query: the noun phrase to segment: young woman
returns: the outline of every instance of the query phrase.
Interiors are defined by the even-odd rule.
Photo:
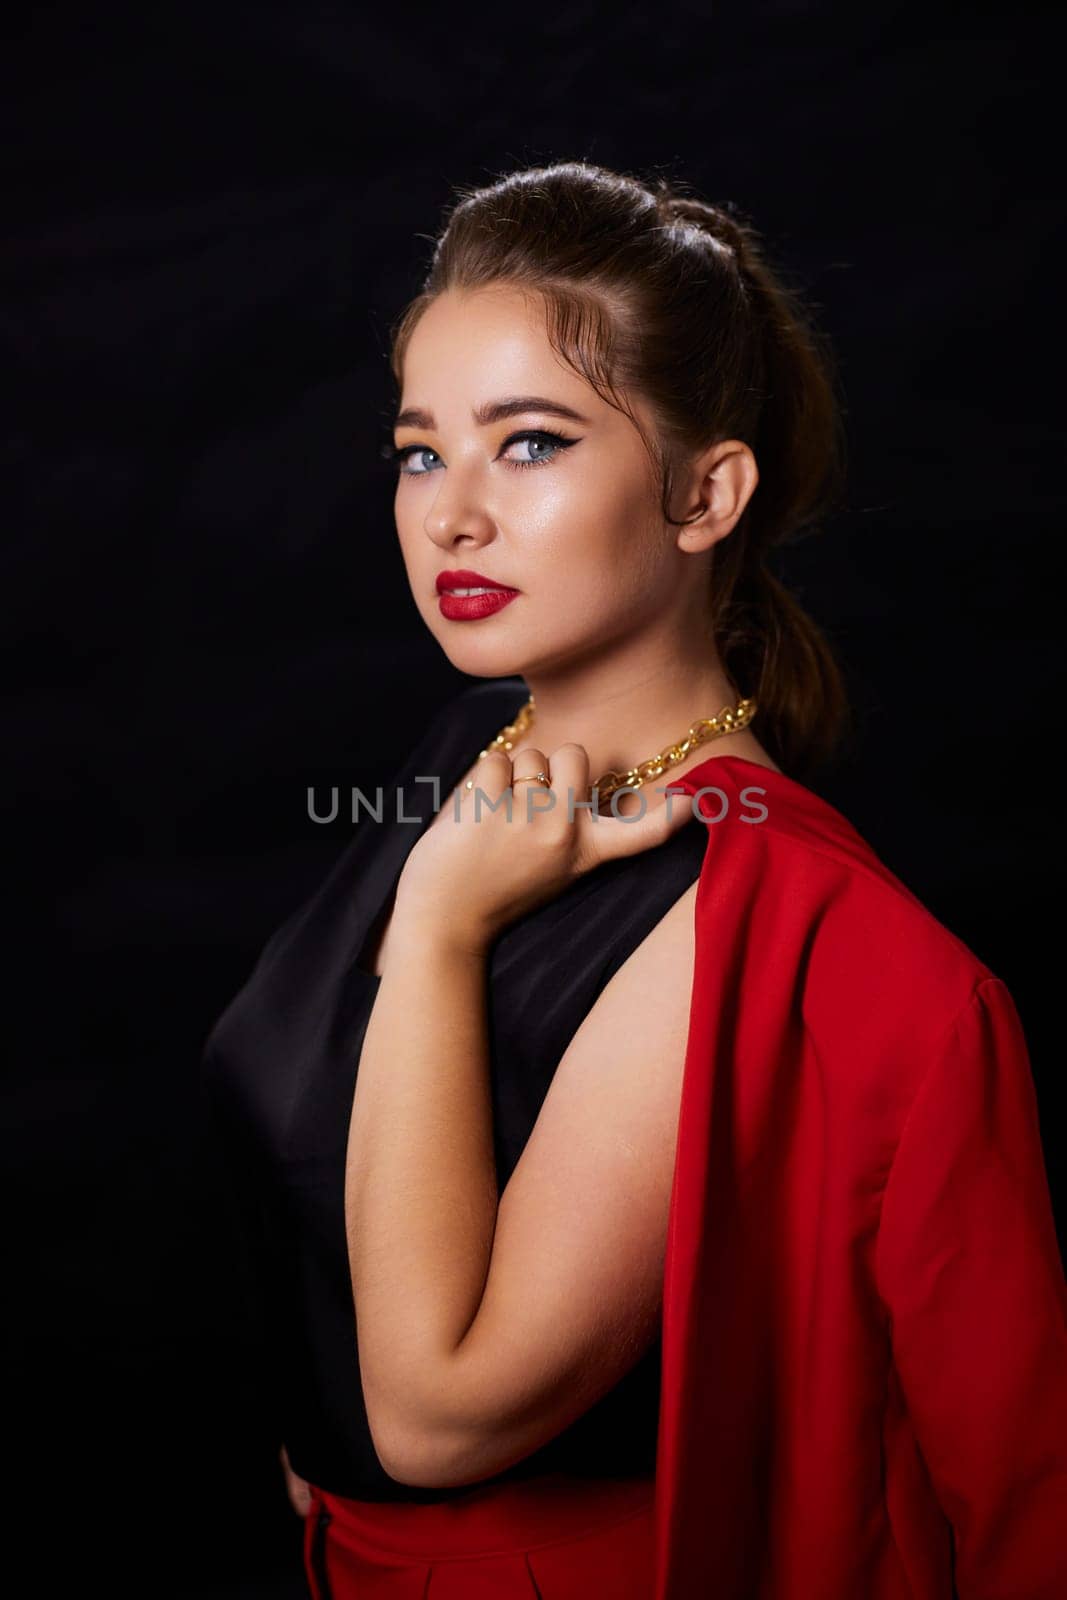
[[[395,329],[397,530],[416,607],[451,663],[477,680],[432,722],[319,891],[277,932],[208,1043],[208,1080],[232,1144],[272,1336],[289,1485],[306,1498],[306,1572],[314,1599],[378,1596],[764,1600],[1052,1600],[1067,1591],[1067,1307],[1023,1031],[1005,985],[914,898],[840,814],[801,781],[835,750],[847,709],[828,642],[769,569],[768,553],[816,521],[840,484],[840,431],[829,355],[744,222],[667,186],[569,162],[461,194],[438,241],[427,283]]]

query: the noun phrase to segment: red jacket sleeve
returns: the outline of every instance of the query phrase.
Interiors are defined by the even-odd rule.
[[[1067,1290],[1054,1226],[1028,1053],[1016,1008],[1002,980],[989,976],[978,982],[926,1072],[907,1117],[885,1190],[877,1252],[879,1288],[890,1314],[893,1356],[915,1437],[940,1503],[952,1526],[959,1600],[1063,1600],[1067,1593]]]

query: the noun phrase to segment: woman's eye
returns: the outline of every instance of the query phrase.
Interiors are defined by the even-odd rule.
[[[545,430],[531,430],[510,437],[502,447],[501,456],[507,466],[522,470],[550,463],[563,451],[579,441]],[[426,466],[423,458],[436,457],[438,463],[441,459],[432,448],[419,445],[410,445],[398,448],[388,445],[383,448],[383,455],[397,465],[401,476],[422,476],[435,469]],[[528,453],[520,457],[504,455],[514,447],[519,445],[527,447]]]
[[[566,439],[559,435],[546,432],[530,432],[518,436],[508,441],[506,448],[510,449],[512,445],[521,445],[530,447],[531,454],[523,458],[512,458],[510,464],[520,467],[536,466],[553,459],[559,451],[575,441]],[[547,447],[548,454],[544,453]]]
[[[437,454],[430,447],[414,446],[409,446],[395,452],[394,459],[399,465],[401,473],[405,475],[425,475],[426,468],[421,467],[413,467],[407,464],[418,457]]]

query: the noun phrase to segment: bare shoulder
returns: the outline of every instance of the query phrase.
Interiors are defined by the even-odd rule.
[[[574,1119],[588,1118],[586,1128],[600,1116],[605,1137],[624,1137],[632,1150],[641,1152],[643,1173],[649,1187],[647,1200],[660,1208],[660,1221],[665,1223],[665,1207],[671,1183],[682,1078],[690,1018],[695,954],[695,905],[698,885],[695,880],[672,904],[611,977],[570,1042],[548,1092],[569,1105]],[[544,1125],[553,1123],[550,1108]]]
[[[618,1117],[625,1114],[626,1100],[641,1117],[658,1106],[664,1136],[673,1135],[689,1021],[695,957],[695,904],[698,885],[695,880],[672,904],[611,977],[570,1041],[549,1091],[562,1097],[578,1093],[583,1083],[589,1093],[611,1093]],[[660,1178],[669,1175],[661,1165]]]
[[[624,1009],[642,1008],[647,1011],[650,996],[655,993],[658,1011],[660,999],[684,1000],[687,1017],[695,954],[695,907],[699,881],[695,881],[678,897],[618,969],[590,1014],[606,1016],[617,1007]]]
[[[633,1069],[650,1088],[658,1070],[660,1084],[668,1086],[680,1067],[678,1044],[684,1045],[688,1030],[695,955],[695,905],[698,886],[696,879],[672,904],[612,976],[577,1031],[564,1059],[596,1051],[608,1041],[617,1055],[633,1062]]]

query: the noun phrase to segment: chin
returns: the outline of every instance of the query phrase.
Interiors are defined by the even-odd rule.
[[[436,618],[437,627],[432,630],[437,641],[452,666],[466,675],[486,679],[522,675],[534,652],[516,643],[500,639],[492,641],[483,635],[480,641],[468,636],[480,627],[480,623],[460,623],[451,625],[445,635],[440,631],[440,618]]]
[[[492,679],[525,675],[525,657],[511,652],[474,651],[442,647],[452,666],[465,675],[477,678]]]

